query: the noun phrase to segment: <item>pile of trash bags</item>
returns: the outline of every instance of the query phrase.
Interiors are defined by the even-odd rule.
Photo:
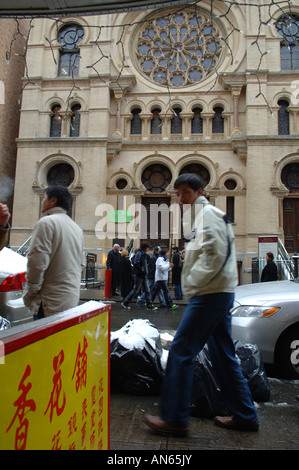
[[[220,388],[217,381],[209,355],[208,347],[206,345],[195,359],[194,368],[193,393],[191,412],[192,416],[212,418],[217,415],[227,415],[228,411],[225,406]],[[260,351],[256,345],[239,341],[235,341],[235,352],[236,356],[239,361],[242,373],[246,380],[252,395],[253,400],[257,402],[264,402],[269,401],[271,389],[270,384],[265,371]]]
[[[159,332],[149,320],[133,319],[116,332],[111,333],[111,390],[136,395],[159,395],[167,360],[168,351],[163,348]],[[216,415],[227,413],[220,389],[209,356],[208,348],[206,345],[194,360],[194,368],[193,395],[191,407],[192,416],[212,418]],[[236,356],[239,360],[241,369],[251,391],[254,401],[259,402],[268,401],[270,397],[270,385],[266,375],[261,355],[257,346],[252,344],[235,341]],[[168,345],[170,343],[168,334]]]
[[[162,358],[163,352],[159,331],[147,320],[138,319],[130,321],[119,330],[111,334],[111,389],[135,395],[151,395],[159,394],[163,376]]]

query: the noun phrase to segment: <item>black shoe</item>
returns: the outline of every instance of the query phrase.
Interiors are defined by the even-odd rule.
[[[147,310],[157,310],[157,307],[153,305],[148,305],[147,308]]]

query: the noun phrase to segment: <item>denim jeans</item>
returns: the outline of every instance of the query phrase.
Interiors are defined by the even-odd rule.
[[[161,289],[162,290],[166,304],[169,308],[170,307],[173,305],[173,302],[170,296],[169,291],[167,286],[167,282],[166,280],[162,280],[160,281],[156,281],[152,291],[152,302],[154,302],[154,299]]]
[[[157,295],[158,295],[159,301],[160,302],[160,306],[163,305],[165,305],[164,297],[162,291],[160,290]],[[155,285],[155,281],[151,279],[148,282],[149,287],[151,294]],[[145,300],[145,293],[144,291],[141,297],[140,296],[139,302],[144,302]]]
[[[141,288],[142,287],[144,291],[147,305],[148,306],[152,304],[152,301],[150,291],[148,286],[148,282],[146,277],[141,277],[136,275],[135,278],[133,289],[131,291],[123,301],[124,304],[126,305],[134,296],[138,294]]]
[[[233,419],[242,422],[257,422],[258,418],[249,388],[240,368],[238,361],[235,356],[235,350],[233,341],[231,337],[231,317],[230,310],[233,304],[234,294],[228,293],[218,293],[193,297],[188,304],[170,349],[162,388],[161,407],[161,417],[166,423],[184,426],[188,426],[193,387],[193,360],[207,342],[210,358],[226,405]]]
[[[175,284],[174,287],[175,299],[180,299],[182,298],[182,294],[181,285],[179,284]]]

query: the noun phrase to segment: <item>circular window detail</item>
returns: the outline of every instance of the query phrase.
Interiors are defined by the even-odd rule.
[[[210,179],[210,174],[208,170],[203,165],[194,163],[186,166],[180,171],[180,175],[183,174],[190,173],[198,175],[203,181],[204,185],[204,187],[209,183]]]
[[[58,41],[62,46],[64,49],[69,50],[74,50],[77,46],[82,40],[84,36],[84,30],[82,26],[75,24],[67,24],[61,28],[58,33]]]
[[[201,12],[187,11],[174,12],[162,17],[152,19],[145,23],[139,31],[136,51],[137,62],[143,75],[162,86],[183,87],[196,84],[212,72],[219,63],[222,49],[220,39],[220,29],[215,21]]]
[[[292,163],[287,165],[286,165],[282,171],[281,175],[282,183],[288,188],[291,193],[299,193],[299,163]]]
[[[163,165],[154,164],[146,168],[142,175],[142,182],[147,190],[154,193],[160,193],[164,191],[170,183],[172,178],[171,172],[168,168]]]
[[[117,188],[121,190],[126,188],[127,184],[128,184],[126,179],[122,178],[118,180],[117,179],[116,186]]]
[[[230,190],[234,190],[237,186],[237,184],[235,180],[233,179],[228,179],[225,181],[225,185],[226,189]]]
[[[64,163],[60,163],[62,164],[57,164],[52,167],[48,172],[47,177],[47,183],[49,186],[58,185],[62,186],[69,187],[74,180],[74,170],[72,166],[68,164]]]

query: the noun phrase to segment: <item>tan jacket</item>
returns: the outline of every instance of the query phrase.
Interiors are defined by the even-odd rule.
[[[59,207],[55,207],[45,212],[42,217],[36,224],[33,231],[27,256],[28,257],[27,274],[27,286],[24,301],[25,305],[30,308],[32,315],[36,314],[41,301],[42,303],[45,317],[77,306],[79,301],[80,293],[81,274],[83,255],[83,233],[80,227],[67,215],[65,210]]]
[[[182,278],[182,289],[185,295],[189,298],[200,295],[224,292],[232,293],[238,283],[237,267],[234,242],[234,234],[230,223],[226,223],[224,218],[225,214],[220,210],[209,203],[205,197],[199,196],[193,205],[183,217],[184,235],[188,235],[188,227],[191,241],[186,246]],[[190,228],[192,231],[190,235]]]
[[[7,228],[0,227],[0,252],[7,244],[9,232],[9,228],[7,225]]]

